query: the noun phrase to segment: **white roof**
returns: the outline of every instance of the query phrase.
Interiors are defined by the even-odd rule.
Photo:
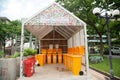
[[[25,28],[29,31],[35,36],[40,39],[41,39],[49,33],[54,30],[60,34],[67,39],[70,38],[70,37],[81,29],[83,29],[83,27],[87,24],[84,22],[73,14],[73,13],[70,12],[60,5],[58,3],[54,2],[44,9],[39,11],[38,13],[34,15],[30,18],[24,22],[25,26]]]

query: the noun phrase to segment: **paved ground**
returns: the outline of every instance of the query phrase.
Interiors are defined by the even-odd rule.
[[[92,74],[90,74],[94,79],[95,80],[110,80],[108,77],[95,71],[91,69],[89,69],[89,72]]]
[[[36,71],[34,75],[31,77],[23,77],[23,79],[21,80],[87,80],[87,79],[86,75],[82,76],[74,76],[71,71],[67,70],[63,64],[46,64],[46,65],[42,67],[37,67],[36,65],[35,71]],[[90,69],[90,73],[89,80],[109,80],[105,78],[107,77],[105,76],[104,76]],[[18,80],[20,80],[19,78]]]

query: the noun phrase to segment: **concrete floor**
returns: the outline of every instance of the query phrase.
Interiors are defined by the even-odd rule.
[[[72,72],[66,69],[64,65],[62,64],[47,64],[42,67],[38,66],[40,67],[36,66],[35,68],[35,72],[33,76],[31,77],[23,77],[23,79],[21,80],[87,80],[87,79],[86,75],[80,76],[74,76]],[[95,79],[91,79],[89,80],[93,80]],[[19,78],[18,80],[20,80]]]

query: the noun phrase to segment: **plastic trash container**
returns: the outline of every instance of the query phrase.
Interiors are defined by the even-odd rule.
[[[68,54],[63,54],[63,62],[66,67],[66,55]]]
[[[61,65],[62,61],[62,54],[58,54],[58,63],[60,63]]]
[[[79,75],[80,72],[82,68],[81,62],[82,60],[82,56],[78,55],[72,55],[72,71],[74,75]]]
[[[80,55],[84,55],[85,53],[85,47],[84,46],[80,46],[78,52]]]
[[[44,54],[40,54],[36,55],[36,58],[40,66],[44,66]]]
[[[43,54],[43,61],[45,65],[46,63],[46,54]]]
[[[51,64],[51,62],[52,58],[50,57],[52,57],[50,53],[48,54],[47,55],[47,63],[50,64]]]
[[[66,54],[66,68],[68,69],[69,62],[69,58],[68,55],[70,54]]]
[[[70,65],[71,63],[70,58],[70,54],[68,54],[67,57],[67,67],[70,71]]]
[[[29,58],[28,59],[32,60],[34,65],[35,65],[35,63],[36,61],[34,56]]]
[[[53,58],[53,64],[56,64],[57,62],[57,54],[53,54],[52,56],[53,56],[52,60]]]
[[[46,54],[47,53],[46,49],[42,49],[42,54]]]
[[[31,59],[28,59],[24,60],[24,75],[27,77],[31,77],[33,74],[35,70],[34,67],[34,61]]]
[[[73,54],[69,55],[69,70],[71,70],[72,71],[73,59],[72,55]]]

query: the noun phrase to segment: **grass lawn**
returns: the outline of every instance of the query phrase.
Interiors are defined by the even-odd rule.
[[[100,63],[96,64],[94,64],[90,63],[90,67],[91,65],[92,67],[97,69],[100,70],[104,71],[109,73],[109,68],[110,70],[109,63],[109,58],[105,57],[104,56],[104,61]],[[113,58],[112,61],[113,65],[114,75],[120,77],[120,58]]]

